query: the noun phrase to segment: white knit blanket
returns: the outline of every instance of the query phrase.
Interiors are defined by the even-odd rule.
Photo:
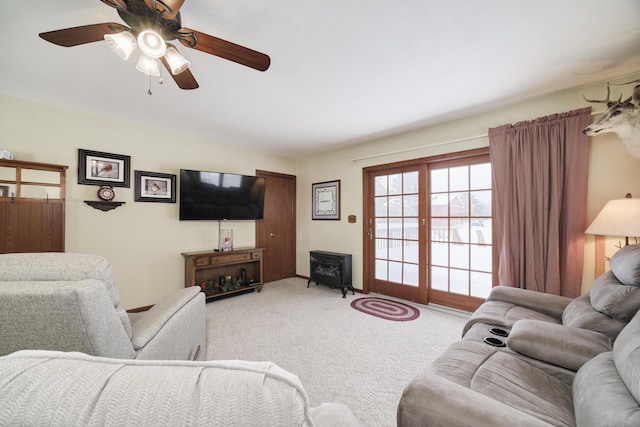
[[[225,426],[313,426],[307,396],[296,376],[269,362],[223,361],[210,361],[206,362],[121,360],[94,357],[79,353],[67,353],[43,351],[21,351],[0,358],[0,425],[55,426],[192,426],[198,425]]]

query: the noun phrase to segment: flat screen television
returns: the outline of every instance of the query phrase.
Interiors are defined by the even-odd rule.
[[[179,210],[180,220],[263,220],[264,208],[265,178],[260,177],[225,173],[180,169],[180,201]]]

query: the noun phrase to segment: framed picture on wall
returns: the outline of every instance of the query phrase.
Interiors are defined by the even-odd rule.
[[[312,220],[340,220],[340,180],[335,181],[331,181],[312,184]]]
[[[134,198],[135,202],[153,202],[176,203],[176,175],[153,172],[142,171],[136,170],[134,174],[135,187]]]
[[[78,149],[78,183],[89,185],[109,185],[115,187],[130,187],[130,156],[121,155],[102,152]]]

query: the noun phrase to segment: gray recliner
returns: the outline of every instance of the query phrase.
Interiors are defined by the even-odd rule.
[[[398,427],[454,426],[567,426],[590,427],[640,427],[640,312],[619,333],[611,351],[604,352],[587,361],[572,377],[557,377],[516,356],[479,342],[462,340],[453,344],[423,373],[414,378],[405,389],[398,406]]]
[[[610,270],[596,279],[588,293],[575,299],[517,288],[502,286],[494,287],[486,301],[473,314],[465,326],[463,332],[463,337],[475,323],[480,323],[504,327],[510,329],[519,320],[530,319],[600,332],[613,340],[640,308],[640,245],[628,245],[615,253],[610,262]]]
[[[88,254],[53,253],[0,254],[0,351],[0,355],[28,349],[75,351],[97,356],[127,359],[148,359],[205,360],[205,299],[199,287],[184,288],[167,297],[145,312],[129,314],[119,304],[119,297],[109,262],[104,257]]]

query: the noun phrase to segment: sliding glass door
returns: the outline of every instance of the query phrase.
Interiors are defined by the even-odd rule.
[[[493,284],[491,167],[486,150],[453,158],[440,157],[364,169],[365,226],[364,263],[365,290],[425,303],[430,302],[471,310],[487,296]]]

